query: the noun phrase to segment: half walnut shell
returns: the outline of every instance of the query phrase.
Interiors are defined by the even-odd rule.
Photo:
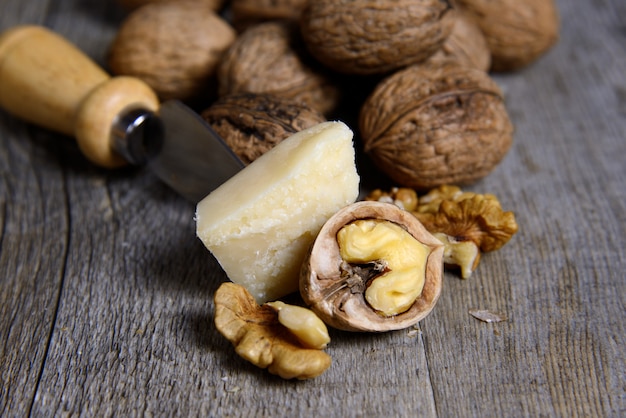
[[[347,206],[340,210],[327,221],[318,235],[302,267],[300,279],[300,293],[306,303],[326,324],[341,330],[379,332],[403,329],[416,324],[431,312],[439,298],[442,286],[443,266],[443,244],[427,231],[424,227],[410,212],[403,210],[392,204],[372,201],[362,201]],[[349,263],[344,260],[340,246],[340,231],[345,227],[361,220],[372,220],[397,225],[426,249],[420,268],[423,275],[421,291],[411,303],[399,313],[393,315],[383,314],[375,309],[366,297],[367,290],[377,278],[389,273],[393,268],[376,268],[386,264],[384,260],[368,263]],[[383,245],[378,242],[373,241],[371,245]],[[389,294],[393,295],[396,289],[392,288]],[[408,289],[404,286],[403,293]]]

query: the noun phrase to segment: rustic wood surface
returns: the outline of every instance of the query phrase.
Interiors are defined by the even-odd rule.
[[[560,43],[532,66],[516,73],[494,76],[506,92],[508,108],[516,128],[514,147],[494,173],[469,189],[497,194],[505,209],[515,211],[521,230],[503,250],[486,255],[474,276],[465,281],[447,272],[443,294],[433,313],[415,329],[375,335],[332,332],[332,367],[313,381],[284,381],[242,361],[212,325],[212,294],[225,276],[195,235],[194,206],[173,193],[145,170],[130,168],[112,172],[94,167],[83,158],[72,140],[0,114],[0,416],[163,416],[514,417],[626,417],[625,307],[626,175],[626,2],[619,0],[559,0],[562,26]],[[111,1],[65,0],[0,0],[0,31],[21,23],[40,23],[64,35],[102,64],[108,44],[125,14]],[[498,324],[481,322],[467,313],[472,307],[503,312],[509,319]]]

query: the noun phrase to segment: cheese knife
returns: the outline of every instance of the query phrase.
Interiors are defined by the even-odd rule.
[[[114,168],[129,164],[144,164],[163,181],[192,202],[196,203],[243,168],[244,164],[198,114],[177,100],[160,103],[155,92],[139,78],[124,76],[111,77],[90,58],[63,37],[44,27],[35,25],[24,25],[11,28],[0,35],[0,107],[9,113],[26,121],[60,133],[75,137],[81,152],[92,162],[105,168]]]

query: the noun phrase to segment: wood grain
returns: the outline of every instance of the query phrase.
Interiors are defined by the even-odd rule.
[[[443,294],[433,312],[414,329],[374,335],[332,331],[332,367],[319,378],[303,382],[284,381],[241,360],[213,327],[212,294],[225,276],[194,234],[194,206],[177,196],[147,172],[137,167],[108,172],[87,162],[72,139],[28,125],[0,111],[0,416],[176,416],[499,417],[503,416],[626,417],[625,307],[626,179],[626,6],[621,0],[558,1],[562,22],[561,41],[534,65],[519,72],[494,76],[505,92],[508,109],[516,128],[514,147],[496,171],[470,189],[497,194],[505,209],[515,211],[521,231],[500,251],[485,255],[477,272],[468,281],[446,272]],[[21,23],[41,23],[64,35],[103,65],[106,49],[124,15],[114,2],[0,0],[0,31]],[[468,315],[469,309],[487,309],[505,314],[507,321],[487,324]]]

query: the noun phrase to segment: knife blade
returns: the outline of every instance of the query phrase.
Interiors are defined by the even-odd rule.
[[[128,164],[145,165],[164,182],[192,202],[197,202],[246,166],[232,151],[218,134],[195,112],[178,101],[159,102],[155,92],[145,83],[137,78],[124,76],[111,77],[89,57],[61,36],[42,26],[25,25],[15,27],[0,34],[0,108],[24,120],[57,132],[75,137],[82,152],[92,162],[105,168],[115,168]]]

